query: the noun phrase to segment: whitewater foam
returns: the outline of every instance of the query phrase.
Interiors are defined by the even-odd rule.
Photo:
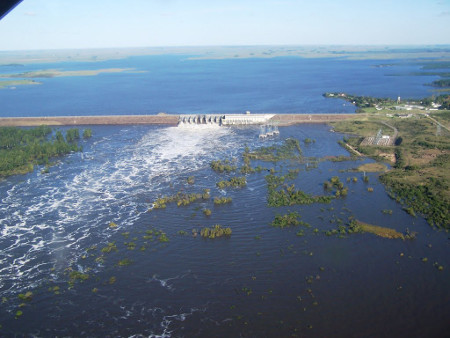
[[[114,232],[107,226],[112,219],[123,229],[131,228],[148,208],[147,201],[154,199],[167,184],[194,171],[208,166],[210,160],[219,154],[230,154],[239,142],[232,129],[210,125],[206,126],[188,126],[161,128],[152,128],[144,134],[145,129],[138,130],[141,136],[129,137],[130,130],[123,130],[111,136],[107,136],[93,142],[90,148],[84,153],[73,153],[64,158],[45,175],[38,172],[29,174],[27,179],[16,183],[7,180],[0,185],[0,192],[3,197],[0,202],[0,248],[0,279],[10,285],[13,291],[20,292],[21,285],[25,285],[32,280],[44,280],[49,274],[52,266],[59,270],[81,258],[90,242],[105,243]],[[30,269],[26,264],[32,264],[49,269]]]

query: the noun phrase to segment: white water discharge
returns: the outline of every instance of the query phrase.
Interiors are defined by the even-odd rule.
[[[51,168],[49,174],[42,174],[38,171],[24,176],[25,180],[6,180],[0,184],[0,247],[0,295],[5,296],[22,291],[37,285],[51,274],[54,280],[66,268],[75,263],[83,270],[81,257],[92,243],[105,243],[114,231],[107,226],[112,221],[119,225],[118,229],[131,229],[134,223],[149,207],[148,201],[155,199],[159,193],[178,177],[187,177],[191,172],[208,166],[211,159],[218,155],[232,156],[237,153],[237,145],[243,143],[232,129],[212,125],[204,126],[186,125],[178,127],[145,129],[129,127],[97,140],[94,135],[92,147],[83,153],[75,153],[61,159],[61,163]]]

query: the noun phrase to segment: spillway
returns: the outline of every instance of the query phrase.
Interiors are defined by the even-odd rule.
[[[258,125],[267,123],[275,114],[191,114],[187,115],[180,115],[178,124],[194,124],[199,125],[206,124],[229,125]]]

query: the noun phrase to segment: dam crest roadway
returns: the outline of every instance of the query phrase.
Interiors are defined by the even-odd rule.
[[[71,116],[10,117],[0,117],[0,126],[6,126],[29,127],[42,125],[53,126],[110,125],[170,125],[175,126],[181,123],[188,125],[209,123],[219,125],[252,125],[275,124],[279,126],[285,126],[306,123],[326,123],[354,118],[356,114],[247,114],[185,114],[179,115],[172,114],[160,113],[156,115],[105,115]],[[365,114],[358,114],[359,117]]]

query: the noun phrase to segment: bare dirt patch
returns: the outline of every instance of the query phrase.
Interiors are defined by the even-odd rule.
[[[389,169],[384,164],[380,163],[369,163],[362,165],[357,168],[359,170],[357,171],[372,172],[385,172]]]
[[[391,163],[395,164],[396,161],[395,154],[391,153],[379,153],[378,156],[384,158],[390,162]]]

